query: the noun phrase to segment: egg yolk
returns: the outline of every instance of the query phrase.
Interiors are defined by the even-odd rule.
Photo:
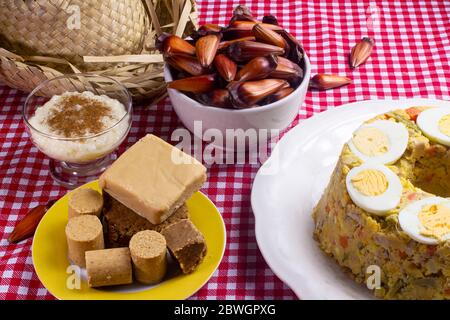
[[[450,114],[441,118],[439,122],[439,130],[444,134],[450,137]]]
[[[372,127],[363,127],[357,131],[354,135],[352,139],[353,143],[358,150],[365,155],[370,156],[378,156],[383,154],[387,152],[389,148],[389,140],[386,134],[382,131],[376,128]]]
[[[360,172],[351,179],[353,187],[357,190],[362,194],[366,196],[376,196],[382,194],[387,190],[388,186],[388,181],[385,175],[381,172],[377,170],[371,169],[367,169]]]
[[[418,216],[422,226],[420,233],[425,236],[432,237],[441,240],[445,236],[450,233],[450,208],[441,204],[435,204],[431,205],[424,206]]]

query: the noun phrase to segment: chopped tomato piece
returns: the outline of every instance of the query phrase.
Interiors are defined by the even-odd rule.
[[[435,254],[437,247],[438,246],[432,245],[428,245],[427,247],[427,251],[430,256],[433,256]]]
[[[402,259],[406,259],[407,258],[407,254],[403,251],[399,251],[399,257]]]
[[[431,145],[430,147],[425,150],[426,154],[429,156],[434,156],[436,155],[438,151],[438,147],[435,145]]]
[[[422,112],[419,108],[415,107],[411,107],[405,110],[408,115],[409,115],[410,119],[411,120],[415,122],[417,119],[418,115]]]
[[[449,296],[450,296],[450,288],[445,288],[444,291],[444,295]]]
[[[348,246],[348,237],[344,236],[340,236],[339,241],[340,244],[345,250]]]
[[[407,196],[408,200],[412,201],[416,199],[417,195],[417,193],[411,193]]]

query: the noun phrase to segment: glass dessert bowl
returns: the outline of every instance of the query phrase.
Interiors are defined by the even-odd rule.
[[[72,74],[58,77],[45,81],[36,87],[27,97],[22,112],[26,127],[32,141],[36,147],[50,158],[50,172],[55,181],[64,186],[70,188],[77,187],[98,177],[116,158],[115,150],[123,141],[129,132],[132,120],[132,99],[126,88],[119,82],[109,77],[87,74]]]

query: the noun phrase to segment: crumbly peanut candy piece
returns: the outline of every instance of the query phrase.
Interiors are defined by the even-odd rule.
[[[103,216],[107,232],[106,235],[106,242],[109,247],[124,247],[128,246],[130,240],[133,235],[140,231],[149,230],[153,230],[159,232],[168,225],[177,221],[188,218],[188,210],[186,204],[184,204],[173,213],[170,217],[160,224],[155,225],[146,219],[140,216],[109,195],[107,192],[103,192],[104,202]]]
[[[190,220],[185,219],[170,225],[161,231],[162,235],[166,238],[168,248],[176,260],[178,261],[183,273],[187,274],[193,272],[203,260],[206,254],[207,248],[205,240],[203,236],[200,232]]]
[[[68,255],[70,260],[81,267],[85,267],[86,263],[85,258],[85,251],[103,249],[104,247],[103,228],[99,218],[93,215],[82,215],[69,219],[65,229],[68,247]]]
[[[99,217],[102,211],[103,205],[103,197],[98,191],[88,188],[85,189],[78,189],[73,192],[69,200],[68,207],[69,205],[68,213],[69,219],[76,216],[83,215],[87,214],[92,215]]]
[[[131,239],[129,246],[133,263],[135,279],[144,284],[156,284],[160,282],[166,274],[167,266],[167,259],[166,255],[167,251],[166,240],[161,234],[155,231],[147,230],[136,233]]]
[[[98,287],[107,286],[128,284],[132,283],[132,268],[129,248],[112,248],[114,249],[109,249],[89,251],[86,252],[86,267],[89,287]]]

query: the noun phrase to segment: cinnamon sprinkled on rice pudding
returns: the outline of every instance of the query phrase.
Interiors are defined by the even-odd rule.
[[[61,95],[55,95],[47,102],[36,110],[34,115],[28,120],[35,130],[31,129],[32,138],[41,151],[54,159],[74,163],[82,163],[95,160],[111,152],[121,143],[129,128],[129,119],[124,118],[129,116],[124,105],[117,100],[104,95],[96,95],[89,91],[81,92],[67,92]]]

